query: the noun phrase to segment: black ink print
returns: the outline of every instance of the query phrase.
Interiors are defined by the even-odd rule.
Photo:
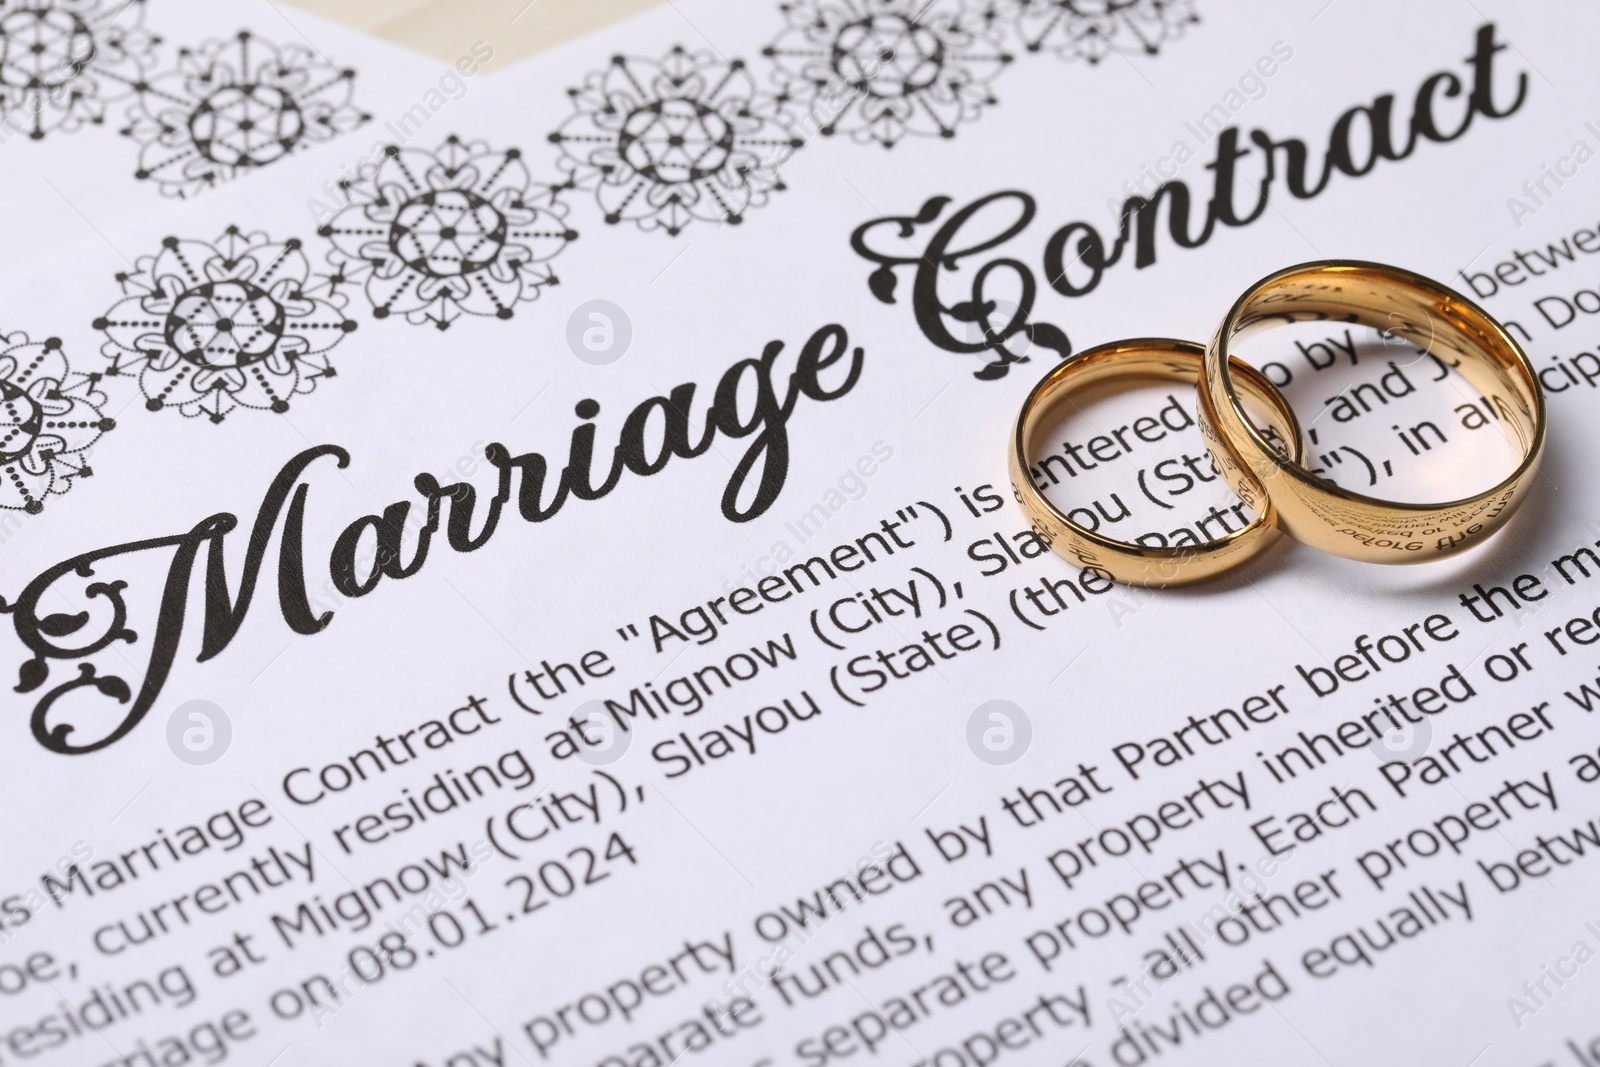
[[[784,189],[777,168],[802,143],[777,99],[756,89],[741,60],[726,61],[709,52],[691,53],[677,46],[659,60],[617,56],[605,70],[591,75],[582,88],[569,91],[576,112],[549,139],[560,147],[569,187],[593,189],[609,224],[633,221],[642,229],[677,235],[693,220],[738,224],[749,210],[764,203],[772,191]]]
[[[1013,59],[1002,48],[990,18],[965,12],[959,0],[797,0],[779,5],[790,25],[764,52],[775,64],[774,76],[790,97],[803,98],[822,135],[844,133],[859,141],[875,141],[889,148],[908,135],[953,137],[959,125],[976,119],[983,108],[997,103],[988,85]]]
[[[1192,0],[1017,0],[1016,29],[1030,52],[1046,51],[1067,59],[1083,58],[1094,65],[1115,51],[1156,54],[1164,42],[1180,36],[1189,25],[1199,21]]]
[[[940,279],[961,274],[962,260],[1007,245],[1029,228],[1037,209],[1032,195],[1011,189],[982,197],[945,217],[951,198],[933,197],[914,215],[880,217],[859,226],[852,236],[852,249],[876,266],[867,279],[872,293],[884,303],[895,303],[900,269],[913,272],[912,309],[923,335],[941,349],[959,353],[992,352],[996,359],[976,373],[978,378],[997,379],[1025,357],[1026,343],[1069,352],[1064,332],[1046,323],[1029,323],[1036,297],[1047,288],[1066,298],[1079,298],[1097,289],[1108,269],[1125,262],[1140,270],[1154,265],[1167,246],[1192,250],[1208,243],[1224,228],[1246,227],[1266,215],[1273,194],[1307,200],[1321,195],[1337,175],[1359,180],[1385,162],[1403,162],[1427,142],[1450,143],[1464,136],[1477,118],[1502,119],[1521,109],[1531,85],[1526,71],[1514,73],[1514,87],[1496,83],[1495,57],[1507,49],[1491,23],[1479,28],[1465,77],[1443,70],[1421,80],[1405,116],[1389,92],[1346,110],[1333,124],[1319,160],[1304,140],[1230,126],[1211,139],[1210,191],[1192,189],[1185,180],[1171,180],[1114,204],[1115,236],[1086,219],[1069,222],[1043,237],[1037,272],[1014,254],[989,261],[961,281],[969,287],[962,300],[948,301],[940,294]],[[1439,96],[1466,99],[1446,104],[1448,130],[1442,130],[1433,109]]]
[[[159,255],[140,258],[135,272],[117,275],[126,296],[92,324],[109,338],[101,350],[112,362],[107,375],[137,374],[149,411],[174,408],[189,417],[204,415],[216,424],[239,407],[283,413],[293,396],[311,392],[318,380],[335,376],[327,353],[357,325],[342,314],[343,294],[316,292],[309,263],[296,238],[277,243],[263,233],[245,234],[232,226],[214,242],[167,238]]]
[[[0,0],[0,135],[10,130],[37,140],[54,131],[67,131],[103,123],[107,105],[132,95],[159,39],[143,31],[144,0]]]
[[[33,343],[25,333],[0,334],[0,508],[36,513],[42,510],[47,496],[66,493],[77,479],[93,475],[88,461],[89,449],[116,423],[103,414],[108,399],[99,388],[100,375],[72,372],[58,337]]]
[[[409,322],[446,328],[463,313],[510,319],[517,303],[536,299],[543,288],[559,281],[549,263],[576,235],[564,222],[567,207],[556,200],[554,190],[534,183],[517,149],[495,152],[482,143],[464,143],[452,136],[433,153],[389,145],[371,178],[339,184],[345,205],[318,231],[333,242],[328,259],[338,268],[332,283],[361,282],[376,318],[403,315]]]
[[[265,583],[286,625],[298,635],[315,635],[331,624],[335,612],[313,608],[307,567],[324,558],[327,578],[343,596],[358,600],[422,570],[438,537],[451,551],[468,554],[484,546],[513,515],[526,523],[546,523],[570,503],[602,499],[632,480],[650,477],[707,453],[729,458],[728,442],[744,443],[719,501],[722,515],[734,523],[762,516],[779,497],[789,472],[789,422],[803,401],[826,403],[847,395],[861,379],[865,357],[839,325],[826,325],[805,340],[785,381],[775,369],[786,344],[770,341],[758,357],[738,360],[726,369],[698,415],[692,415],[699,387],[691,381],[640,402],[622,423],[609,456],[596,443],[599,402],[579,400],[565,458],[532,451],[515,455],[499,441],[485,447],[484,457],[498,472],[494,494],[481,496],[473,485],[419,473],[412,482],[416,495],[350,521],[331,544],[307,544],[306,511],[339,508],[343,495],[313,494],[307,470],[325,458],[342,469],[352,461],[348,452],[330,443],[309,448],[285,464],[264,495],[246,536],[236,515],[219,511],[184,531],[86,552],[48,568],[0,606],[32,655],[19,666],[17,693],[38,693],[30,718],[33,737],[49,751],[77,756],[105,748],[130,733],[157,701],[176,661],[192,606],[199,605],[199,662],[222,653],[241,629],[277,542],[276,578]],[[46,689],[56,663],[76,664],[76,674]],[[118,672],[130,669],[130,656],[143,657],[136,688]],[[376,558],[361,548],[375,537]],[[414,508],[425,518],[408,523]]]
[[[301,45],[279,46],[241,30],[235,37],[180,51],[176,66],[143,82],[123,133],[141,144],[136,178],[156,182],[165,195],[187,197],[276,161],[296,151],[350,131],[370,118],[350,104],[355,71],[337,68],[316,51]]]

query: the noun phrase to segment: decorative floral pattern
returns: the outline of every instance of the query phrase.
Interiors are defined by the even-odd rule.
[[[741,60],[674,47],[658,59],[618,56],[569,93],[574,112],[549,138],[559,151],[560,184],[535,183],[520,151],[449,137],[433,152],[390,144],[372,175],[340,183],[343,201],[319,232],[330,241],[331,276],[315,279],[299,242],[229,228],[215,243],[167,238],[161,252],[119,277],[125,297],[94,324],[106,334],[107,377],[137,375],[151,411],[171,407],[218,422],[239,407],[281,412],[334,371],[328,353],[356,324],[345,316],[345,285],[360,285],[376,319],[398,315],[445,329],[464,314],[507,319],[558,279],[550,263],[574,237],[562,192],[592,190],[607,222],[677,235],[694,220],[737,223],[784,185],[778,170],[811,131],[893,146],[908,136],[950,137],[995,101],[989,85],[1012,60],[1003,41],[1095,62],[1116,50],[1153,52],[1198,19],[1191,0],[786,0],[778,5],[788,25],[765,50],[778,91],[759,90]],[[0,0],[0,120],[33,135],[102,121],[107,99],[135,94],[125,134],[141,144],[137,178],[184,197],[346,132],[370,119],[351,104],[354,75],[306,47],[267,43],[247,32],[180,52],[171,70],[148,75],[157,39],[142,31],[142,0]],[[30,507],[90,471],[74,460],[112,421],[99,418],[101,375],[70,375],[58,343],[1,338],[0,459],[11,481],[0,485],[0,507]]]
[[[350,104],[355,71],[336,68],[318,53],[299,45],[278,46],[242,31],[230,40],[208,42],[197,50],[181,49],[176,67],[144,82],[124,133],[141,144],[137,179],[156,181],[165,195],[190,196],[311,145],[346,133],[370,118]]]
[[[9,334],[0,334],[0,508],[36,513],[42,510],[46,496],[66,493],[76,479],[93,475],[86,454],[104,432],[114,428],[114,420],[102,414],[108,398],[99,390],[100,375],[72,372],[58,337],[32,343],[24,333]]]
[[[1154,52],[1196,18],[1189,0],[969,0],[872,0],[785,0],[788,27],[767,50],[780,92],[758,91],[742,62],[675,48],[658,60],[618,56],[569,94],[575,113],[551,136],[565,179],[555,186],[533,183],[519,152],[449,139],[432,153],[391,145],[373,176],[341,184],[344,201],[321,228],[335,273],[315,278],[299,241],[229,228],[214,242],[167,237],[160,252],[117,276],[124,297],[93,325],[104,333],[104,373],[72,373],[59,340],[0,334],[0,509],[40,512],[47,497],[92,474],[87,453],[113,424],[101,382],[136,376],[150,411],[171,408],[218,423],[239,407],[281,412],[335,373],[329,353],[357,324],[344,316],[346,284],[361,283],[375,315],[446,327],[463,313],[504,318],[558,280],[548,264],[573,238],[561,192],[592,189],[609,222],[676,235],[697,220],[736,223],[783,185],[778,168],[814,131],[892,146],[910,135],[949,137],[995,101],[988,84],[1011,60],[999,41],[1019,34],[1028,50],[1097,61],[1116,50]],[[137,93],[125,133],[141,144],[138,178],[185,197],[352,129],[369,118],[350,105],[354,75],[297,46],[278,48],[245,34],[181,53],[176,69],[148,78],[154,39],[140,29],[144,0],[0,0],[0,125],[37,137],[103,121],[107,101]],[[131,553],[175,551],[169,582],[185,588],[206,541],[216,566],[224,527],[211,524],[180,535],[111,546],[57,563],[0,606],[31,655],[18,667],[17,693],[38,693],[29,721],[34,739],[52,753],[83,754],[109,747],[139,724],[155,701],[177,642],[159,639],[140,690],[92,661],[102,651],[137,639],[122,581],[105,581],[104,567]],[[1032,321],[1034,278],[1015,260],[996,260],[969,278],[967,293],[917,295],[939,323],[927,336],[945,351],[993,357],[974,377],[1000,380],[1036,346],[1067,356],[1068,336],[1053,324]],[[857,227],[851,246],[878,265],[868,282],[879,301],[894,303],[898,269],[932,264],[904,250],[917,228],[938,221],[950,199],[935,196],[914,216],[888,216]],[[84,740],[63,701],[83,691],[110,698],[125,709],[119,723]],[[156,626],[182,623],[184,597],[168,596]],[[46,689],[56,662],[75,664],[76,674]],[[991,242],[941,257],[945,271]],[[1010,270],[1016,304],[996,295]],[[63,594],[85,604],[84,611],[61,610]]]
[[[0,0],[0,124],[37,140],[56,130],[66,131],[103,122],[106,104],[130,95],[140,80],[142,68],[158,40],[143,31],[144,0]]]
[[[1064,58],[1085,58],[1092,64],[1117,51],[1156,54],[1162,43],[1181,34],[1188,25],[1199,21],[1191,0],[1018,0],[1017,29],[1029,51],[1050,51]]]
[[[763,53],[775,61],[774,76],[787,95],[808,100],[808,110],[823,135],[846,132],[859,141],[875,141],[890,148],[908,135],[953,137],[959,124],[976,118],[983,107],[996,103],[988,84],[1012,61],[993,29],[993,13],[968,14],[957,0],[797,0],[779,5],[789,26]]]
[[[370,179],[340,183],[346,204],[318,233],[333,240],[329,258],[337,269],[332,284],[364,280],[366,296],[377,319],[399,313],[415,324],[431,322],[443,330],[463,313],[510,319],[518,302],[535,300],[544,287],[559,283],[548,262],[578,235],[563,222],[567,207],[556,200],[554,189],[534,184],[517,148],[496,153],[480,142],[464,143],[452,135],[434,153],[388,146],[381,163]]]
[[[776,97],[757,91],[741,60],[725,61],[709,53],[692,53],[676,46],[659,61],[616,55],[607,69],[591,76],[583,88],[568,91],[576,111],[549,139],[561,148],[569,188],[594,188],[608,224],[631,220],[645,230],[660,229],[675,236],[694,219],[738,224],[749,209],[765,202],[771,191],[784,189],[778,165],[803,144]]]
[[[327,354],[357,324],[342,314],[342,294],[312,295],[312,270],[296,239],[274,242],[265,233],[245,234],[231,226],[215,243],[166,237],[161,254],[140,259],[136,273],[119,275],[126,297],[93,324],[109,338],[101,350],[112,362],[107,375],[137,374],[150,411],[173,407],[190,417],[203,414],[216,424],[238,407],[285,412],[293,395],[312,392],[318,380],[336,375]]]

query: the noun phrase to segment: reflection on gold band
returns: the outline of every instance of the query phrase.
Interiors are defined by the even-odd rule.
[[[1033,388],[1015,422],[1010,453],[1010,472],[1015,495],[1027,513],[1034,529],[1055,551],[1083,567],[1100,571],[1123,583],[1153,586],[1177,586],[1213,578],[1246,562],[1264,550],[1278,534],[1272,521],[1270,502],[1238,471],[1224,473],[1230,484],[1239,483],[1245,491],[1238,494],[1259,517],[1221,539],[1178,547],[1154,547],[1108,539],[1073,522],[1062,510],[1044,498],[1029,474],[1031,448],[1037,431],[1069,397],[1094,387],[1140,380],[1161,380],[1197,383],[1204,364],[1205,348],[1187,341],[1158,338],[1124,340],[1087,350],[1056,366]],[[1269,380],[1245,364],[1235,361],[1231,370],[1241,391],[1261,409],[1267,430],[1255,430],[1265,441],[1274,436],[1284,442],[1288,455],[1298,462],[1301,451],[1301,431],[1293,410]],[[1231,462],[1213,440],[1207,443],[1214,456],[1223,453],[1218,466]],[[1214,433],[1202,423],[1202,433]]]
[[[1505,523],[1524,498],[1543,451],[1546,424],[1543,392],[1529,360],[1515,340],[1485,311],[1453,290],[1401,268],[1356,261],[1323,261],[1286,268],[1253,285],[1233,306],[1214,335],[1207,352],[1200,394],[1201,417],[1213,458],[1235,492],[1250,502],[1270,496],[1274,523],[1299,541],[1347,558],[1380,563],[1421,563],[1458,552],[1484,539]],[[1441,503],[1411,504],[1380,500],[1346,490],[1306,470],[1297,455],[1285,456],[1250,423],[1241,404],[1239,365],[1228,349],[1235,341],[1285,323],[1324,321],[1364,325],[1400,336],[1457,371],[1482,393],[1514,435],[1523,457],[1517,469],[1499,484],[1475,496]]]

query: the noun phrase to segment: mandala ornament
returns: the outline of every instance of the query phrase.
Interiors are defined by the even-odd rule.
[[[517,303],[537,299],[544,287],[559,283],[549,263],[577,234],[565,225],[566,206],[557,201],[555,190],[534,183],[517,148],[494,153],[482,142],[464,143],[452,135],[434,153],[389,145],[371,178],[339,183],[345,204],[318,232],[333,241],[328,259],[337,268],[331,283],[362,282],[376,318],[402,313],[413,325],[429,322],[444,330],[463,313],[510,319]]]
[[[1017,0],[1016,30],[1030,52],[1048,51],[1067,59],[1082,58],[1093,64],[1115,52],[1157,54],[1163,43],[1182,34],[1186,27],[1199,21],[1192,0]]]
[[[0,0],[0,125],[38,140],[54,130],[67,131],[103,122],[106,105],[133,94],[158,39],[143,31],[144,0]]]
[[[822,135],[846,133],[861,142],[875,141],[889,148],[909,135],[953,137],[959,124],[975,119],[984,107],[996,103],[989,84],[1014,58],[1001,47],[992,11],[969,14],[958,0],[798,0],[780,5],[789,25],[763,53],[775,62],[774,75],[787,97],[802,99]]]
[[[136,178],[156,182],[165,195],[186,197],[276,161],[297,151],[348,132],[371,118],[350,104],[355,71],[335,67],[318,53],[300,45],[276,46],[242,30],[234,38],[180,51],[176,67],[139,84],[139,97],[122,132],[141,144]]]
[[[0,508],[38,513],[49,495],[66,493],[77,478],[92,476],[87,453],[103,433],[115,427],[114,420],[102,414],[108,399],[99,388],[100,375],[72,372],[58,337],[32,343],[25,333],[0,334]]]
[[[141,258],[134,273],[117,275],[126,296],[92,325],[108,336],[101,352],[112,361],[107,375],[137,374],[150,411],[175,408],[187,416],[204,415],[216,424],[239,407],[284,413],[292,396],[311,392],[319,379],[336,376],[327,353],[358,324],[343,315],[344,296],[330,291],[314,296],[310,265],[297,239],[275,242],[263,233],[245,234],[231,226],[215,243],[166,237],[159,255]]]
[[[692,53],[676,46],[659,61],[617,55],[606,70],[591,75],[582,88],[568,90],[576,112],[550,138],[563,152],[560,164],[568,174],[567,188],[593,188],[609,224],[634,221],[644,230],[660,229],[675,236],[694,219],[735,224],[784,186],[778,173],[780,164],[803,143],[778,97],[757,91],[741,60],[726,61],[708,52]]]

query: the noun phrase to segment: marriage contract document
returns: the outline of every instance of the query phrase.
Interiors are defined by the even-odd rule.
[[[449,63],[410,54],[265,0],[0,1],[0,692],[0,1065],[988,1067],[1253,1063],[1600,1067],[1600,220],[1600,14],[1580,4],[999,0],[683,0],[493,74],[492,34]],[[1128,336],[1206,340],[1241,291],[1275,269],[1329,257],[1401,264],[1480,302],[1527,350],[1548,398],[1548,448],[1527,506],[1481,548],[1415,568],[1356,564],[1283,540],[1247,567],[1195,589],[1133,589],[1065,561],[1027,524],[1006,476],[1011,423],[1033,382],[1072,353]],[[1297,408],[1305,465],[1341,487],[1382,499],[1448,501],[1488,489],[1516,464],[1502,412],[1420,336],[1319,321],[1264,334],[1242,350]],[[1033,480],[1083,527],[1151,547],[1212,541],[1252,520],[1207,458],[1191,386],[1167,381],[1085,398],[1028,456]]]

